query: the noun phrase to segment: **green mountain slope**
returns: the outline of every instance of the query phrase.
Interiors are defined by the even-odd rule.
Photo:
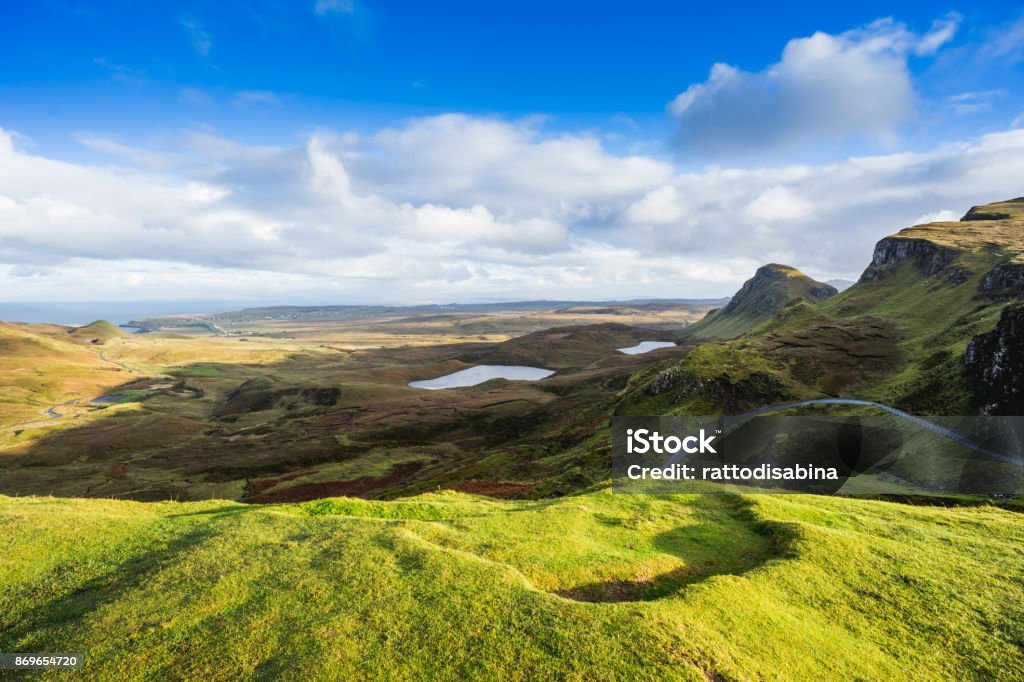
[[[702,346],[676,366],[647,377],[631,400],[630,410],[660,409],[714,412],[745,409],[778,399],[854,395],[924,414],[1019,413],[1024,407],[1024,387],[1019,370],[1008,358],[1024,356],[1024,332],[1004,316],[1014,315],[1024,297],[1024,198],[972,208],[962,221],[912,226],[878,242],[871,262],[856,285],[814,306],[799,301],[765,317],[758,324],[736,323],[728,330],[726,310],[691,329],[724,330],[718,336],[746,335],[723,345]]]
[[[599,491],[545,502],[502,502],[452,493],[431,494],[395,502],[327,500],[299,505],[254,507],[225,502],[147,504],[108,500],[0,499],[4,551],[0,556],[0,649],[8,651],[75,651],[84,653],[87,679],[540,679],[976,679],[1009,680],[1024,677],[1024,574],[1019,557],[1024,529],[1016,513],[989,508],[921,508],[881,502],[804,496],[619,496]]]
[[[685,329],[681,337],[686,341],[731,339],[738,337],[753,330],[782,312],[784,308],[810,304],[816,304],[836,294],[837,290],[830,285],[814,280],[793,267],[777,264],[770,264],[760,267],[751,279],[747,281],[724,307],[709,312],[705,318]]]

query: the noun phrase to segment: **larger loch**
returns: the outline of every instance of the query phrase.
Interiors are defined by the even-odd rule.
[[[522,381],[533,381],[543,379],[554,374],[554,370],[524,366],[496,365],[479,365],[429,380],[411,381],[408,386],[432,390],[473,386],[497,378]]]

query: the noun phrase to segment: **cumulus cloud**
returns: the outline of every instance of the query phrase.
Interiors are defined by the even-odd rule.
[[[812,141],[862,137],[884,141],[894,139],[898,126],[914,114],[914,91],[907,65],[908,57],[932,55],[954,36],[960,17],[952,16],[935,23],[929,32],[919,36],[891,19],[878,20],[867,26],[835,35],[822,32],[787,42],[779,61],[756,73],[722,63],[714,64],[706,81],[691,85],[671,101],[668,108],[677,121],[677,142],[682,151],[710,157],[727,157],[804,144]]]
[[[252,146],[204,132],[191,132],[169,143],[176,163],[160,166],[145,163],[145,156],[164,156],[168,150],[84,135],[79,139],[92,150],[115,155],[117,165],[71,163],[29,152],[12,132],[0,132],[0,286],[6,298],[27,300],[165,297],[168,285],[179,298],[274,296],[313,301],[448,301],[496,297],[601,298],[718,296],[731,293],[763,262],[787,262],[819,277],[856,277],[869,260],[874,241],[913,223],[963,213],[971,205],[1019,195],[1024,169],[1024,130],[1005,131],[921,152],[860,157],[829,164],[710,169],[683,173],[655,158],[612,153],[590,135],[549,133],[539,120],[508,121],[459,115],[415,119],[402,126],[363,134],[320,131],[294,146]]]
[[[921,225],[936,222],[951,222],[958,221],[961,215],[950,209],[945,209],[937,211],[923,214],[914,221],[914,225]]]

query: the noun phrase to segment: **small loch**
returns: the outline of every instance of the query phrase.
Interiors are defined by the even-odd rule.
[[[524,366],[488,365],[479,365],[433,379],[409,382],[409,386],[431,390],[473,386],[497,378],[521,381],[533,381],[543,379],[554,374],[554,370]]]
[[[676,346],[674,342],[658,341],[644,341],[635,346],[616,349],[619,352],[630,355],[643,354],[654,350]]]

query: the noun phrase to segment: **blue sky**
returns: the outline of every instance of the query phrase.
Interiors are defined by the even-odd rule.
[[[189,3],[81,2],[6,3],[0,23],[0,127],[9,142],[0,159],[0,212],[9,220],[0,251],[0,272],[9,301],[109,295],[74,285],[76,271],[101,263],[129,296],[166,297],[166,284],[187,274],[198,283],[180,295],[193,299],[216,286],[217,297],[423,301],[478,298],[688,296],[730,294],[762,257],[784,258],[818,276],[857,276],[875,239],[925,215],[948,217],[971,204],[1024,193],[1012,179],[1024,112],[1024,13],[1012,3],[717,3],[383,2],[372,0]],[[115,189],[119,183],[138,200],[128,201]],[[1010,177],[985,175],[997,167]]]

